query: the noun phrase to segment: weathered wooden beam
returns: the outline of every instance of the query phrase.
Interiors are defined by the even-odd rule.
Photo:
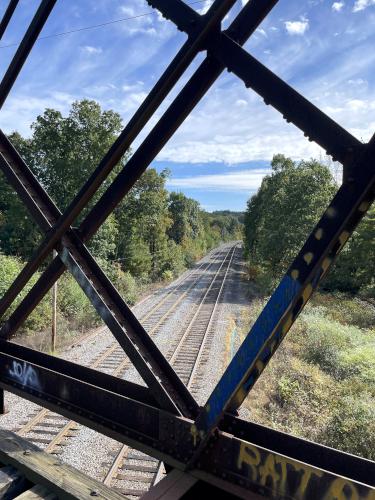
[[[22,493],[18,496],[13,499],[16,500],[58,500],[58,498],[56,494],[52,493],[46,488],[40,485],[36,485]]]
[[[103,484],[91,478],[74,468],[61,462],[55,457],[46,453],[31,443],[19,436],[9,431],[0,429],[0,463],[14,468],[31,483],[45,488],[50,494],[54,494],[61,500],[86,500],[89,498],[94,497],[99,500],[124,500],[124,496],[109,488]],[[37,498],[29,495],[26,499]]]

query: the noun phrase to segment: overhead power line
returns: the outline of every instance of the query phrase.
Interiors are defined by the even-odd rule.
[[[156,12],[150,9],[150,11],[142,14],[137,15],[113,20],[98,24],[92,25],[87,26],[66,31],[62,32],[55,33],[48,35],[41,36],[37,38],[37,41],[51,38],[56,37],[68,35],[74,33],[95,29],[122,22],[127,21],[134,20],[139,18],[149,16]],[[10,48],[11,47],[18,46],[20,42],[16,42],[9,44],[0,46],[0,49]],[[205,2],[205,0],[196,0],[194,1],[187,4],[192,5]]]

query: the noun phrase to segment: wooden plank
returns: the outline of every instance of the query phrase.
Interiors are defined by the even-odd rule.
[[[190,475],[178,470],[174,469],[163,479],[149,490],[142,498],[142,500],[156,500],[160,499],[167,500],[176,500],[180,498],[189,491],[192,486],[196,483],[197,479]]]
[[[25,479],[25,477],[21,474],[14,468],[9,466],[0,468],[0,499],[10,499],[24,491],[29,485]]]
[[[0,429],[0,462],[14,467],[32,483],[42,485],[49,491],[56,494],[60,500],[86,500],[94,496],[97,500],[124,500],[124,496],[116,492],[99,482],[94,480],[72,467],[61,462],[55,457],[46,453],[34,445],[23,438],[9,431]]]
[[[35,485],[35,486],[18,496],[13,499],[16,500],[58,500],[58,497],[53,493],[49,491],[44,487],[40,485]]]

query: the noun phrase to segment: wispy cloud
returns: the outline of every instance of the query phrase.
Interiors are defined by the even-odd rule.
[[[308,30],[309,26],[309,20],[306,18],[301,18],[301,20],[299,21],[285,21],[285,27],[288,34],[293,35],[302,35]]]
[[[340,12],[343,8],[345,4],[343,1],[337,1],[332,4],[332,10],[336,12]]]
[[[375,5],[375,0],[356,0],[353,7],[353,12],[358,12],[363,10],[370,6]]]
[[[250,170],[244,170],[233,173],[212,175],[200,175],[182,178],[177,178],[169,180],[167,184],[169,188],[184,188],[205,190],[214,191],[243,191],[247,192],[257,190],[260,186],[262,179],[271,171],[268,169],[254,169]]]
[[[94,55],[99,54],[103,52],[102,48],[98,47],[91,46],[87,45],[87,46],[80,47],[82,51],[90,55]]]

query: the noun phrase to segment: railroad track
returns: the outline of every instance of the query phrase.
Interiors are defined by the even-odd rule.
[[[154,304],[140,319],[144,323],[149,334],[154,336],[165,322],[171,316],[178,306],[194,287],[202,280],[207,279],[207,272],[216,265],[220,265],[223,250],[216,251],[210,253],[199,266],[183,277]],[[62,447],[67,444],[67,439],[75,436],[79,428],[77,423],[51,411],[37,407],[33,413],[29,416],[29,420],[19,427],[14,429],[16,433],[26,438],[50,453],[58,454],[62,452]],[[127,369],[131,367],[131,363],[118,343],[114,341],[91,362],[89,366],[121,378]]]
[[[233,257],[237,246],[235,244],[228,252],[215,274],[209,286],[203,295],[197,308],[179,337],[174,342],[167,354],[168,359],[181,379],[194,395],[200,390],[204,374],[204,367],[207,362],[211,343],[214,335],[213,324],[217,307],[220,300]],[[160,480],[164,473],[162,463],[157,460],[127,446],[122,445],[104,480],[104,484],[114,488],[128,497],[139,498],[148,491],[151,486]]]

